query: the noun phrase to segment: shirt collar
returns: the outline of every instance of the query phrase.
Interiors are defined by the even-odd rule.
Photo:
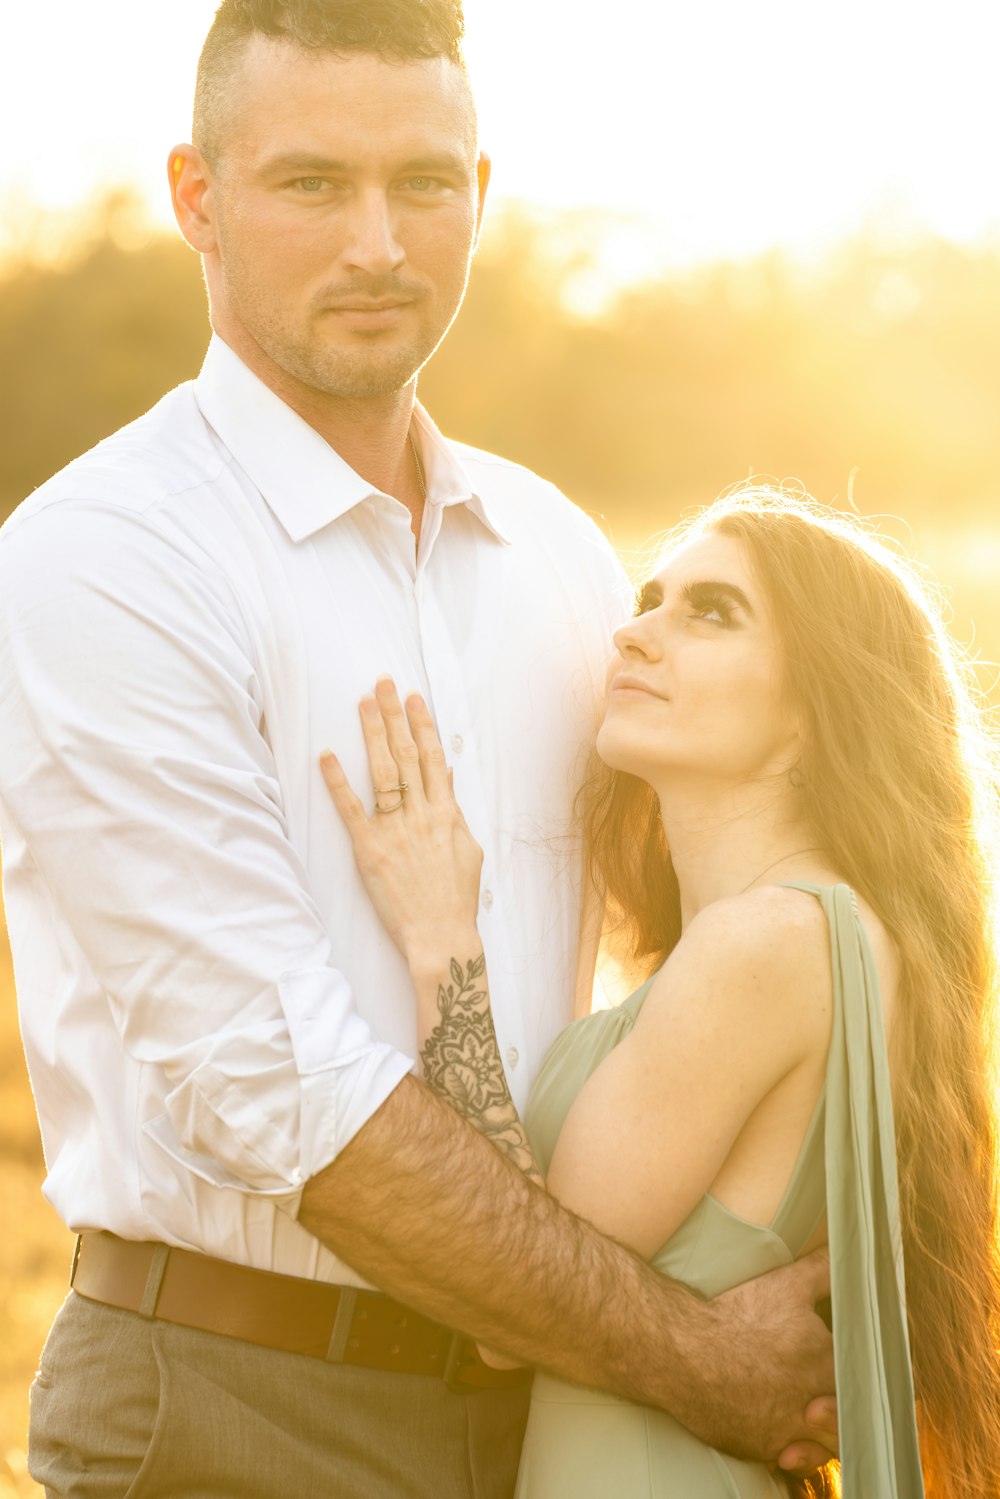
[[[212,338],[202,369],[195,383],[195,399],[204,418],[260,492],[294,543],[302,542],[367,499],[381,494],[343,460],[324,438],[256,376],[217,335]],[[500,525],[497,503],[476,492],[453,451],[419,402],[415,404],[413,428],[423,470],[429,506],[445,508],[462,503],[499,542],[510,541]]]

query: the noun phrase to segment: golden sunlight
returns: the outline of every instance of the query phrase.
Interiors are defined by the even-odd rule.
[[[944,16],[893,0],[846,0],[831,11],[775,0],[748,7],[733,0],[683,7],[633,0],[607,7],[570,0],[467,0],[468,53],[480,100],[484,144],[494,157],[496,195],[529,202],[542,211],[600,208],[617,216],[603,274],[619,283],[660,264],[741,255],[775,244],[808,254],[876,218],[894,233],[916,224],[955,239],[980,236],[1000,226],[1000,187],[995,170],[996,94],[992,72],[1000,35],[998,10],[986,0],[956,0]],[[0,90],[0,120],[8,150],[0,172],[6,238],[17,240],[32,205],[65,212],[106,186],[136,182],[157,224],[169,221],[162,162],[172,142],[187,135],[195,56],[214,11],[214,0],[177,0],[165,9],[112,0],[81,7],[68,0],[45,6],[15,6],[7,20]]]
[[[679,6],[656,0],[466,0],[468,59],[479,102],[482,144],[494,161],[492,200],[463,311],[420,377],[420,397],[447,436],[505,456],[550,479],[602,527],[635,583],[648,577],[659,537],[686,512],[751,476],[799,483],[823,503],[859,512],[912,556],[940,586],[950,631],[974,662],[982,697],[1000,716],[1000,175],[996,168],[1000,10],[997,0],[954,0],[946,9],[899,0],[840,0],[832,7],[787,0],[703,0]],[[175,231],[165,179],[169,147],[188,138],[195,64],[217,0],[25,0],[8,6],[0,55],[0,434],[0,523],[47,477],[197,374],[209,336],[200,264]],[[39,1192],[45,1171],[17,1026],[12,965],[0,903],[0,1180],[14,1229],[0,1238],[0,1499],[41,1499],[26,1463],[27,1388],[53,1311],[64,1294],[71,1237]],[[593,994],[598,1009],[627,994],[636,977],[609,949]]]

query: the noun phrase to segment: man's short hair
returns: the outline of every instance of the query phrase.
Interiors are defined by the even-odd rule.
[[[246,45],[254,35],[283,40],[305,50],[338,54],[365,52],[394,62],[445,57],[461,66],[464,23],[462,0],[222,0],[203,48],[198,69],[194,114],[194,143],[210,162],[218,158],[230,89]]]

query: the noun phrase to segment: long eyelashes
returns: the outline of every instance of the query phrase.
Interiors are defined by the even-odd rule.
[[[715,585],[707,584],[692,584],[685,588],[682,596],[685,603],[693,614],[701,619],[711,614],[718,615],[720,625],[727,626],[732,622],[734,611],[734,602],[729,594]]]
[[[662,590],[658,584],[649,582],[642,587],[638,594],[634,613],[636,618],[659,606],[662,601]]]
[[[718,617],[717,623],[721,626],[728,626],[734,623],[739,610],[752,617],[753,612],[745,595],[736,585],[714,580],[696,580],[683,586],[680,593],[680,603],[692,617],[703,618],[715,613]],[[664,600],[662,585],[652,579],[641,590],[636,599],[635,618],[662,606]]]

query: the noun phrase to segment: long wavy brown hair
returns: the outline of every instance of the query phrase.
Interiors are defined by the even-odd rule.
[[[797,771],[816,836],[837,871],[874,908],[897,947],[901,975],[892,1036],[893,1087],[908,1311],[926,1486],[935,1499],[995,1499],[1000,1492],[1000,1261],[997,1210],[997,929],[998,787],[996,744],[969,667],[948,634],[932,592],[913,567],[855,518],[782,491],[746,487],[722,498],[672,532],[673,543],[707,530],[737,539],[769,601],[784,652],[787,686],[803,722],[803,750]],[[618,937],[647,972],[661,963],[680,936],[679,896],[654,792],[637,778],[596,765],[581,801],[592,878],[607,900]],[[824,1471],[814,1485],[791,1481],[793,1494],[836,1493],[837,1475]]]

